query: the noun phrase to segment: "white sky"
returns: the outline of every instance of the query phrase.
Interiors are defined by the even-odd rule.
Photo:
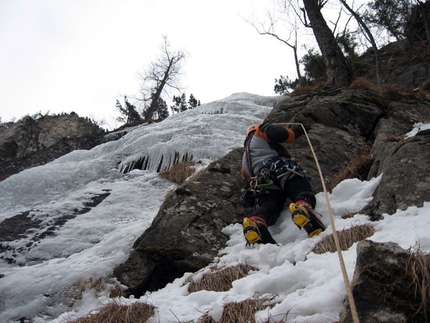
[[[163,34],[168,37],[174,49],[184,50],[189,55],[183,66],[184,76],[181,81],[188,98],[191,93],[203,103],[224,98],[235,92],[248,92],[263,95],[273,95],[274,80],[283,74],[296,78],[292,50],[286,45],[269,36],[261,36],[245,19],[266,17],[267,8],[275,8],[274,0],[224,0],[212,1],[190,0],[70,0],[0,0],[0,97],[1,101],[0,116],[3,123],[27,114],[44,113],[74,112],[109,124],[119,115],[115,107],[116,98],[122,100],[124,95],[132,96],[138,94],[140,83],[137,73],[143,71],[159,52]],[[170,99],[166,99],[168,106],[172,104]]]
[[[322,193],[318,193],[316,211],[323,215],[322,221],[328,225],[327,230],[317,237],[310,238],[291,221],[291,215],[286,207],[275,225],[269,227],[278,245],[259,245],[249,248],[245,247],[242,224],[237,223],[222,229],[230,238],[225,248],[214,261],[220,268],[242,264],[248,264],[257,268],[246,277],[236,280],[230,290],[223,292],[204,291],[189,293],[184,281],[191,273],[186,274],[164,288],[136,299],[112,299],[108,297],[115,283],[111,278],[113,270],[127,259],[137,238],[150,226],[166,196],[175,186],[152,171],[134,170],[126,175],[118,172],[117,163],[135,160],[144,155],[155,161],[166,160],[177,151],[181,154],[190,153],[203,161],[200,169],[237,147],[242,146],[244,134],[249,124],[259,122],[268,113],[265,98],[241,94],[222,101],[215,101],[195,109],[176,114],[159,123],[136,127],[120,140],[108,142],[88,150],[77,150],[45,165],[32,168],[11,176],[0,183],[0,222],[26,210],[41,222],[41,228],[30,229],[18,240],[2,242],[13,249],[4,248],[1,253],[0,273],[5,276],[0,279],[0,322],[17,322],[19,318],[26,317],[35,323],[62,323],[87,314],[110,302],[128,304],[138,301],[150,303],[157,308],[155,322],[172,323],[197,321],[206,311],[218,321],[225,304],[255,297],[275,297],[275,306],[256,313],[256,322],[274,321],[279,322],[316,323],[338,322],[346,294],[337,253],[314,254],[312,250],[317,243],[332,232],[328,215],[328,206]],[[383,220],[372,222],[366,214],[358,214],[351,218],[342,219],[342,215],[359,211],[372,201],[372,196],[381,179],[382,175],[369,181],[354,179],[344,180],[328,195],[337,232],[363,224],[373,225],[376,232],[369,239],[375,242],[395,242],[405,249],[418,249],[427,254],[430,250],[430,203],[426,202],[420,207],[411,205],[408,209],[384,216]],[[107,190],[111,194],[99,205],[56,228],[51,235],[40,238],[55,221],[82,208],[85,202]],[[73,286],[90,278],[103,278],[107,284],[101,284],[100,289],[86,289],[80,302],[75,296]],[[350,281],[353,276],[356,259],[356,243],[342,253]],[[412,136],[430,125],[419,123],[407,135]],[[196,280],[211,269],[207,267],[195,275]],[[8,264],[4,259],[15,258],[18,263]]]

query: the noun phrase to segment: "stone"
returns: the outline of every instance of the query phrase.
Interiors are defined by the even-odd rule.
[[[380,243],[365,240],[358,243],[357,248],[357,260],[352,283],[352,291],[360,322],[373,323],[387,323],[426,322],[425,315],[418,313],[421,303],[421,298],[416,296],[415,290],[412,285],[413,280],[410,269],[409,262],[412,253],[403,249],[397,244],[392,242]],[[353,322],[350,307],[347,301],[341,315],[340,323],[346,323]]]

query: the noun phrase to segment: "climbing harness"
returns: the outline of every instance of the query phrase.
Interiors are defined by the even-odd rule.
[[[359,323],[358,315],[355,303],[347,273],[346,268],[342,254],[338,235],[335,226],[333,213],[331,208],[329,199],[323,175],[316,155],[309,137],[305,128],[302,123],[279,123],[276,125],[298,125],[302,127],[306,138],[310,148],[315,162],[317,167],[321,182],[324,193],[328,211],[330,222],[332,229],[332,233],[334,240],[340,264],[346,290],[352,317],[354,323]]]

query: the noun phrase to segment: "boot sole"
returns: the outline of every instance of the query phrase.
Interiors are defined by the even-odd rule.
[[[246,240],[248,244],[252,244],[257,243],[262,241],[259,231],[257,226],[252,223],[251,222],[248,218],[244,218],[243,223],[244,231],[244,235]]]
[[[293,216],[293,221],[298,227],[303,228],[307,225],[310,221],[307,216],[304,215],[300,213],[297,214]]]
[[[307,232],[309,237],[313,237],[318,235],[323,232],[326,228],[324,224],[318,219],[316,215],[310,212],[304,207],[300,207],[296,208],[292,202],[289,207],[290,211],[293,215],[293,221],[299,228],[303,228]]]

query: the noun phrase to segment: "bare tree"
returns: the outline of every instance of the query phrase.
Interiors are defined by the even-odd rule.
[[[361,29],[364,31],[365,36],[367,40],[371,43],[375,58],[375,68],[376,72],[377,84],[381,84],[380,67],[380,57],[377,45],[373,36],[373,35],[368,27],[363,20],[358,12],[353,10],[346,2],[346,0],[339,0],[342,4],[347,10],[356,20]]]
[[[149,67],[144,74],[140,76],[143,81],[142,90],[143,100],[148,104],[142,113],[146,122],[150,121],[153,117],[154,113],[160,109],[159,105],[162,100],[162,94],[169,89],[173,89],[180,90],[179,81],[181,74],[181,64],[187,55],[184,52],[179,50],[175,51],[171,50],[167,36],[163,36],[163,43],[161,47],[161,54],[154,62],[150,63]]]
[[[299,61],[297,53],[297,36],[299,21],[306,27],[311,27],[327,68],[327,80],[332,83],[338,86],[349,86],[352,80],[352,73],[344,55],[337,42],[333,32],[329,28],[321,12],[322,9],[327,0],[281,0],[284,14],[293,13],[295,17],[293,23],[291,23],[292,28],[288,38],[284,39],[274,32],[274,26],[277,21],[273,16],[269,15],[269,27],[257,26],[254,22],[253,27],[262,35],[269,35],[284,43],[293,49],[295,60],[297,74],[300,82],[304,82],[299,68]],[[294,34],[294,40],[291,41],[291,34]],[[304,8],[300,7],[303,1]]]
[[[369,10],[367,10],[363,18],[369,23],[386,30],[391,36],[395,37],[397,41],[399,41],[405,38],[404,23],[411,14],[412,0],[372,0],[367,3]]]
[[[290,27],[289,34],[287,38],[282,38],[277,34],[275,32],[275,26],[279,19],[274,17],[271,13],[267,13],[269,23],[268,25],[258,24],[255,22],[246,21],[251,24],[260,35],[268,35],[273,37],[277,40],[285,44],[290,47],[293,51],[295,63],[296,72],[299,80],[299,85],[303,85],[303,78],[301,74],[298,53],[298,48],[297,35],[299,27],[296,19],[301,17],[297,15],[293,18],[295,20],[289,23]],[[284,1],[284,7],[283,14],[289,11],[287,5],[292,8],[292,12],[295,12],[295,8],[288,1]]]
[[[352,73],[344,55],[337,43],[333,33],[328,26],[321,12],[321,9],[327,1],[321,0],[303,0],[304,8],[309,19],[310,24],[308,24],[312,29],[318,44],[319,48],[327,66],[327,78],[329,82],[341,87],[350,86],[352,79]]]
[[[427,0],[426,2],[419,2],[418,5],[422,13],[423,22],[424,24],[427,42],[430,43],[430,28],[429,13],[428,15],[430,4]]]

